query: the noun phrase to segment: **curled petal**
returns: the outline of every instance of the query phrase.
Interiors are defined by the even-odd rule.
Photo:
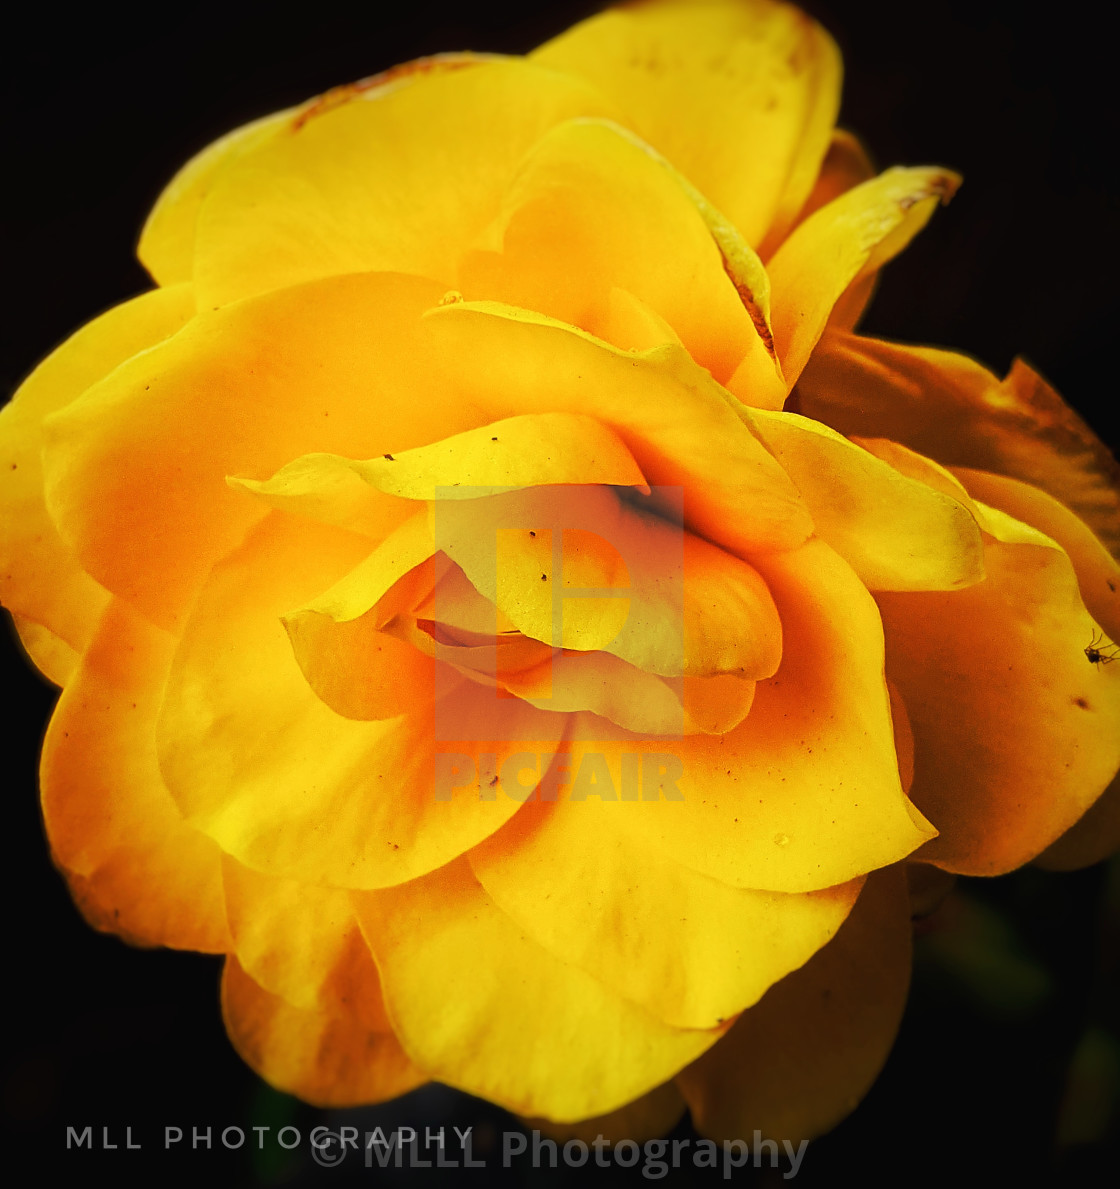
[[[948,201],[960,184],[959,176],[939,167],[894,168],[854,188],[812,214],[782,243],[768,264],[774,304],[773,322],[775,342],[786,380],[791,385],[798,379],[839,298],[850,285],[870,275],[904,248],[928,221],[938,203]]]
[[[1114,556],[1120,556],[1120,468],[1105,445],[1047,383],[1022,360],[1016,360],[1003,382],[971,358],[948,351],[907,346],[831,331],[821,341],[798,386],[802,412],[848,435],[890,438],[946,466],[965,467],[1019,479],[1046,491],[1083,520]]]

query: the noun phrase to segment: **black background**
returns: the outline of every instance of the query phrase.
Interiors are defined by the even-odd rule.
[[[842,123],[862,134],[878,165],[936,163],[961,170],[966,185],[888,272],[864,329],[885,335],[964,349],[999,371],[1023,353],[1111,443],[1117,442],[1112,370],[1120,261],[1115,160],[1118,132],[1110,44],[1090,7],[1047,8],[1041,18],[1012,3],[838,3],[807,3],[839,40],[847,68]],[[4,383],[8,391],[56,343],[92,316],[148,286],[131,253],[146,210],[179,164],[221,133],[245,121],[417,55],[455,48],[522,52],[596,8],[596,4],[455,4],[418,1],[397,12],[323,4],[292,10],[242,4],[201,4],[144,16],[94,7],[75,15],[47,5],[23,13],[4,74]],[[258,1084],[228,1049],[217,1010],[218,961],[197,956],[133,950],[84,926],[50,864],[34,797],[37,745],[53,697],[3,636],[4,715],[6,1023],[3,1091],[8,1163],[21,1155],[76,1179],[103,1173],[120,1183],[310,1184],[384,1179],[365,1169],[318,1170],[299,1153],[160,1152],[163,1124],[215,1126],[294,1123],[305,1132],[320,1116]],[[916,985],[900,1041],[882,1078],[855,1116],[809,1150],[796,1184],[822,1185],[845,1173],[861,1183],[1075,1183],[1116,1168],[1117,1119],[1081,1131],[1082,1144],[1055,1143],[1063,1097],[1068,1141],[1071,1123],[1114,1101],[1120,1072],[1099,1062],[1069,1073],[1071,1055],[1087,1023],[1116,1035],[1118,909],[1107,909],[1104,868],[1064,878],[1027,872],[967,893],[1011,930],[1010,958],[1042,971],[1046,993],[1029,1010],[1017,996],[993,996],[982,964],[971,972],[923,941]],[[500,1129],[510,1121],[473,1100],[429,1092],[371,1118]],[[122,1144],[129,1123],[142,1151],[65,1152],[65,1126],[89,1124]],[[525,1168],[508,1179],[538,1183]]]

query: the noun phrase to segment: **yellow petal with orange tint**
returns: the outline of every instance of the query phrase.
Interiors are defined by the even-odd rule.
[[[194,298],[189,287],[179,286],[142,295],[101,315],[56,349],[28,378],[0,413],[0,496],[6,511],[0,522],[0,600],[8,608],[78,652],[86,646],[107,603],[107,594],[81,567],[51,521],[44,502],[42,461],[44,418],[69,405],[121,363],[175,333],[194,313]]]
[[[826,149],[839,104],[840,56],[829,35],[792,5],[763,2],[657,0],[610,10],[577,25],[532,53],[531,60],[587,78],[620,107],[624,122],[658,150],[733,221],[751,244],[777,243],[809,194]]]
[[[1068,871],[1086,867],[1111,857],[1120,847],[1120,776],[1117,776],[1079,820],[1038,856],[1036,863],[1047,870]]]
[[[798,487],[813,517],[817,533],[851,565],[871,590],[909,590],[954,589],[979,581],[983,575],[983,548],[980,530],[965,501],[904,474],[821,423],[793,414],[751,410],[746,417]]]
[[[1018,359],[1002,382],[984,367],[965,356],[948,351],[900,345],[831,331],[822,339],[798,387],[802,412],[846,434],[890,438],[948,466],[968,467],[1020,479],[1049,493],[1083,520],[1113,555],[1120,557],[1120,466],[1094,432],[1035,371]]]
[[[607,765],[615,789],[626,786],[626,763],[642,774],[640,798],[619,797],[618,826],[643,846],[733,887],[799,892],[832,887],[910,854],[935,832],[902,791],[888,693],[883,676],[882,626],[873,600],[851,569],[823,542],[815,540],[792,552],[755,558],[773,596],[783,624],[783,663],[773,678],[758,682],[749,715],[724,736],[692,735],[669,741],[630,736],[602,721],[577,721],[570,734],[568,772],[560,783],[575,787],[583,764]]]
[[[590,1145],[597,1139],[605,1139],[612,1145],[626,1138],[638,1143],[668,1135],[688,1107],[674,1083],[669,1082],[651,1091],[614,1112],[567,1124],[558,1124],[546,1119],[528,1118],[523,1120],[525,1127],[537,1130],[561,1143],[574,1138]]]
[[[529,938],[488,896],[463,860],[399,887],[354,895],[355,906],[380,972],[389,1015],[406,1051],[435,1078],[520,1113],[566,1122],[612,1111],[658,1086],[719,1038],[719,1030],[674,1029],[609,991],[582,970],[558,960]]]
[[[552,126],[576,116],[612,116],[612,107],[587,83],[516,58],[491,58],[459,68],[435,68],[402,85],[357,92],[346,102],[326,106],[228,163],[213,184],[198,220],[194,272],[202,306],[217,305],[329,275],[374,271],[399,271],[428,276],[452,287],[460,254],[495,217],[503,194],[527,150]]]
[[[841,887],[799,895],[735,888],[687,868],[637,843],[619,828],[618,812],[627,808],[599,796],[579,800],[535,801],[469,855],[472,870],[495,902],[532,938],[560,960],[575,964],[603,984],[668,1023],[680,1027],[714,1028],[757,1001],[771,985],[802,964],[836,932],[858,894],[859,878]]]
[[[429,1080],[408,1059],[391,1032],[371,1030],[343,1016],[296,1008],[262,988],[242,970],[233,956],[226,960],[222,982],[222,1013],[230,1039],[241,1058],[267,1082],[275,1088],[324,1108],[374,1104],[403,1094]]]
[[[485,421],[518,413],[557,411],[590,414],[613,429],[627,446],[649,484],[685,489],[685,522],[695,531],[738,552],[792,547],[807,538],[812,523],[794,487],[778,464],[731,410],[723,389],[678,346],[669,345],[638,353],[622,351],[573,328],[529,311],[492,303],[460,303],[434,308],[424,319],[432,372],[450,398],[486,412]]]
[[[919,855],[922,859],[959,873],[991,875],[1010,870],[1032,859],[1074,823],[1108,784],[1120,765],[1120,674],[1090,663],[1085,651],[1097,629],[1082,603],[1072,565],[1060,547],[1025,527],[1045,544],[989,541],[985,548],[986,579],[962,591],[878,594],[887,638],[887,673],[901,691],[915,739],[915,773],[911,797],[940,833]]]
[[[947,202],[961,182],[958,175],[938,167],[892,168],[871,181],[856,186],[811,215],[792,232],[767,263],[772,287],[774,339],[787,384],[796,383],[838,300],[849,286],[874,272],[904,248],[926,223],[939,202]]]
[[[751,1135],[758,1129],[765,1138],[790,1141],[795,1146],[828,1130],[850,1113],[872,1084],[890,1051],[902,1016],[910,977],[911,939],[910,908],[902,865],[872,875],[837,936],[802,967],[772,988],[760,1003],[741,1016],[726,1037],[676,1078],[678,1085],[688,1102],[696,1130],[719,1141]]]
[[[376,967],[362,936],[347,893],[340,890],[262,875],[225,856],[222,863],[223,885],[233,953],[241,969],[264,990],[279,997],[293,1008],[350,1018],[372,1031],[391,1032],[381,995]]]
[[[274,512],[236,552],[214,569],[188,621],[174,663],[158,729],[161,763],[168,785],[187,817],[244,865],[267,874],[343,887],[381,886],[411,879],[452,859],[499,827],[519,807],[516,799],[480,796],[479,773],[490,761],[523,748],[538,750],[563,738],[564,721],[512,699],[491,703],[461,693],[466,681],[453,673],[451,684],[415,687],[409,714],[382,722],[355,721],[336,714],[314,694],[298,665],[280,617],[352,568],[369,545],[364,539]],[[455,757],[470,765],[469,779],[451,782]]]
[[[478,422],[466,408],[435,405],[417,395],[426,391],[426,368],[415,343],[416,315],[438,299],[438,289],[415,278],[378,275],[337,278],[197,316],[180,334],[128,361],[47,422],[44,458],[47,506],[86,572],[163,626],[177,625],[209,570],[267,511],[266,505],[226,486],[226,475],[270,475],[291,459],[311,451],[373,455],[427,443]],[[385,497],[381,510],[382,535],[402,519],[400,503]]]
[[[44,742],[41,776],[43,814],[55,861],[62,867],[81,911],[96,928],[116,933],[135,943],[222,953],[230,945],[223,905],[219,848],[183,820],[162,779],[155,749],[155,725],[175,642],[118,600],[111,603],[90,645],[54,711]]]

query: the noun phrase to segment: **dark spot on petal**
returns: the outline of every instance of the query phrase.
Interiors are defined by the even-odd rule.
[[[1090,708],[1087,700],[1082,697],[1076,697],[1072,699],[1074,705],[1075,705],[1082,709],[1087,710]]]
[[[384,460],[395,461],[394,456],[390,453],[385,453],[383,456]]]

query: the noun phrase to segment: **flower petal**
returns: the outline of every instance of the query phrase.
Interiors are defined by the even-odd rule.
[[[277,136],[294,118],[296,109],[288,109],[264,117],[234,130],[214,142],[197,154],[180,169],[160,194],[142,229],[137,249],[138,258],[159,285],[166,286],[191,280],[194,272],[194,256],[197,220],[203,203],[221,170],[241,154]]]
[[[177,625],[210,567],[241,540],[248,528],[267,513],[266,505],[226,486],[227,474],[271,474],[294,457],[312,451],[373,455],[423,444],[477,422],[466,408],[435,407],[417,396],[427,390],[414,332],[416,314],[438,299],[438,289],[413,278],[379,275],[335,278],[303,289],[286,291],[199,316],[173,338],[129,361],[48,422],[45,467],[48,508],[87,572],[163,626]],[[382,510],[383,532],[401,519],[401,506],[386,497]]]
[[[94,927],[116,933],[135,943],[214,952],[228,950],[229,940],[223,904],[219,850],[212,841],[184,822],[162,779],[156,756],[155,725],[175,639],[148,624],[125,604],[114,599],[54,712],[44,742],[41,775],[43,813],[55,860],[63,868],[80,909]]]
[[[351,1020],[323,1012],[303,1011],[261,988],[241,968],[233,956],[226,960],[222,982],[222,1012],[230,1039],[242,1059],[272,1086],[324,1108],[374,1104],[403,1094],[429,1080],[408,1059],[391,1032],[370,1030]]]
[[[837,888],[797,895],[734,888],[683,866],[633,841],[618,825],[618,805],[596,796],[580,800],[530,802],[510,823],[470,853],[471,868],[489,895],[531,938],[561,960],[577,965],[604,985],[675,1027],[714,1028],[757,1001],[769,986],[806,961],[838,929],[862,886],[858,879]]]
[[[611,290],[627,291],[664,319],[695,360],[724,382],[750,351],[762,349],[757,330],[725,270],[723,258],[700,211],[686,189],[655,152],[617,126],[604,121],[575,120],[551,130],[532,148],[505,198],[501,217],[460,265],[459,285],[468,300],[488,299],[535,310],[605,338],[611,322]],[[775,388],[779,387],[772,363],[768,370]]]
[[[661,1084],[718,1038],[720,1031],[673,1029],[612,993],[580,969],[561,962],[524,935],[513,920],[495,905],[462,861],[395,888],[354,895],[355,907],[380,971],[389,1014],[407,1052],[436,1078],[520,1113],[568,1122],[612,1111]]]
[[[612,116],[610,105],[587,83],[516,58],[451,59],[401,85],[354,92],[347,101],[325,106],[228,163],[216,179],[199,215],[194,272],[202,306],[217,305],[328,275],[372,271],[398,271],[425,275],[452,286],[459,256],[497,213],[501,196],[527,150],[553,125],[576,116]]]
[[[791,385],[797,381],[839,298],[852,284],[868,276],[901,251],[924,226],[939,202],[948,202],[961,182],[957,174],[935,167],[892,168],[872,180],[856,186],[810,216],[782,243],[768,263],[772,289],[774,339],[786,380]]]
[[[304,520],[274,513],[211,576],[199,598],[176,654],[159,725],[161,762],[169,787],[188,818],[242,864],[267,874],[342,887],[380,886],[410,879],[450,860],[502,825],[519,806],[514,798],[481,796],[476,780],[437,796],[436,779],[440,753],[464,757],[476,767],[538,742],[554,747],[564,734],[564,721],[514,700],[480,707],[455,674],[436,702],[431,688],[416,691],[410,714],[383,722],[354,721],[334,713],[312,692],[298,666],[280,618],[354,566],[369,542]]]
[[[1037,857],[1038,865],[1048,870],[1069,871],[1089,866],[1108,858],[1120,848],[1120,776],[1117,776],[1079,820]]]
[[[667,1135],[681,1118],[688,1107],[674,1083],[668,1082],[613,1112],[572,1123],[558,1124],[546,1119],[522,1119],[523,1124],[530,1129],[537,1129],[561,1143],[573,1138],[580,1139],[591,1146],[596,1139],[605,1139],[610,1145],[627,1138],[639,1143]]]
[[[174,333],[194,314],[193,294],[186,286],[151,292],[112,309],[83,328],[53,352],[24,383],[0,414],[0,497],[6,512],[0,520],[0,600],[9,610],[44,629],[78,653],[86,646],[108,601],[107,593],[82,569],[52,523],[44,501],[42,463],[43,419],[79,398],[85,390],[124,361]],[[28,648],[34,657],[39,649],[33,644]]]
[[[494,303],[462,303],[435,308],[423,319],[430,343],[426,352],[446,389],[463,402],[488,412],[487,420],[517,413],[559,411],[589,414],[615,430],[629,449],[649,484],[685,488],[685,521],[696,533],[738,552],[793,547],[811,532],[810,518],[787,475],[729,407],[725,391],[679,347],[670,345],[639,353],[621,351],[567,325],[527,311]]]
[[[850,436],[887,437],[947,466],[967,467],[1020,479],[1051,494],[1087,524],[1115,557],[1120,555],[1120,466],[1091,429],[1036,372],[1019,359],[1002,382],[984,367],[962,355],[943,350],[911,347],[831,331],[822,339],[798,386],[802,412]]]
[[[261,989],[279,997],[293,1008],[351,1019],[371,1031],[392,1033],[382,999],[376,967],[362,936],[346,891],[262,875],[225,856],[222,863],[224,894],[234,953],[239,966]]]
[[[791,5],[762,2],[659,0],[613,9],[581,23],[533,52],[532,60],[588,79],[621,108],[626,123],[664,155],[737,225],[751,245],[777,244],[810,191],[826,148],[839,103],[840,59],[834,43],[820,27]]]
[[[1089,662],[1085,650],[1097,629],[1083,606],[1070,560],[1055,543],[1023,526],[1039,543],[990,540],[985,549],[986,579],[970,588],[952,592],[881,593],[877,596],[887,636],[887,675],[897,685],[909,715],[915,742],[914,801],[941,833],[920,852],[920,858],[961,874],[990,875],[1013,869],[1035,857],[1081,816],[1120,767],[1120,674]]]
[[[904,473],[820,423],[795,414],[751,410],[749,421],[798,487],[814,519],[817,533],[851,565],[870,590],[953,589],[979,581],[983,575],[983,547],[980,529],[964,501]]]
[[[756,1006],[741,1016],[727,1036],[675,1079],[690,1106],[694,1125],[702,1134],[720,1140],[753,1135],[756,1127],[765,1137],[797,1144],[828,1130],[848,1114],[871,1086],[888,1054],[900,1023],[909,983],[911,943],[910,906],[902,864],[872,874],[837,936],[802,967],[772,988]]]
[[[623,755],[645,755],[641,800],[623,797],[617,806],[619,829],[630,833],[637,843],[733,887],[799,892],[831,887],[906,856],[933,834],[932,829],[901,789],[888,694],[883,677],[882,627],[873,600],[848,566],[824,543],[815,539],[797,550],[755,559],[782,616],[784,640],[781,667],[773,678],[757,683],[754,702],[745,720],[728,735],[662,740],[628,736],[601,720],[577,723],[569,744],[571,772],[577,775],[587,755],[603,756],[616,788],[624,787]],[[660,796],[651,775],[659,762],[667,775]]]
[[[606,650],[647,672],[669,676],[735,673],[749,679],[772,675],[781,658],[781,623],[766,585],[754,567],[656,515],[653,508],[622,500],[606,486],[561,488],[532,488],[473,501],[439,505],[436,510],[436,543],[510,622],[526,635],[554,646],[588,651]]]

